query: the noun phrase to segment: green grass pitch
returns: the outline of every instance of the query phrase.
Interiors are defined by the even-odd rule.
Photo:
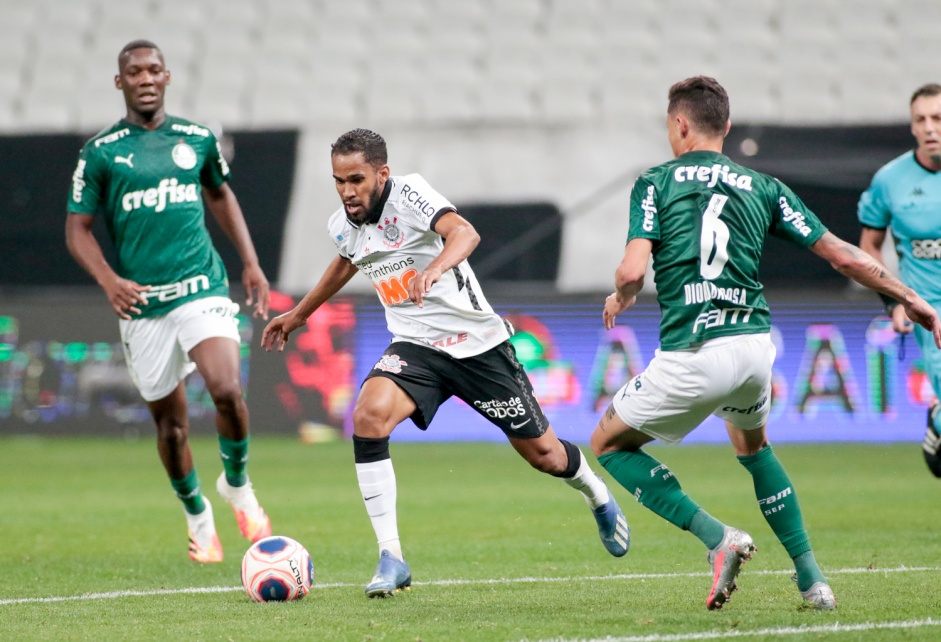
[[[780,446],[775,449],[793,477],[817,557],[837,594],[839,610],[827,614],[805,610],[790,575],[791,563],[759,513],[748,476],[727,446],[650,447],[650,451],[673,469],[687,492],[717,518],[751,532],[760,550],[739,577],[740,590],[723,610],[709,613],[703,605],[710,581],[702,544],[641,508],[621,487],[610,484],[632,524],[633,545],[626,558],[612,559],[598,540],[595,525],[581,497],[559,481],[535,472],[505,444],[392,444],[398,482],[400,533],[415,583],[411,592],[386,600],[367,600],[362,593],[377,560],[376,543],[358,491],[349,443],[302,445],[293,439],[255,436],[249,465],[253,481],[277,533],[293,537],[306,545],[315,562],[315,587],[305,600],[286,604],[255,604],[240,589],[239,564],[248,543],[239,536],[232,513],[213,490],[221,468],[214,440],[200,437],[193,444],[198,470],[212,504],[226,557],[222,564],[200,566],[187,559],[183,513],[160,466],[153,440],[0,438],[0,640],[647,640],[651,641],[720,639],[941,640],[941,482],[928,474],[916,444],[870,445],[825,444]]]

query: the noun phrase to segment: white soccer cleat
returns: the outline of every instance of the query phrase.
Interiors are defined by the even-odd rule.
[[[832,610],[836,608],[837,604],[834,594],[830,586],[823,582],[817,582],[810,587],[807,591],[802,591],[801,594],[804,600],[818,610]]]
[[[726,526],[722,540],[716,548],[709,551],[707,558],[713,569],[713,582],[706,603],[708,610],[722,609],[723,604],[731,599],[731,595],[737,588],[736,579],[744,562],[751,559],[753,553],[757,550],[752,539],[748,534],[741,530]]]
[[[214,519],[211,505],[208,500],[204,498],[205,510],[196,516],[185,512],[188,527],[189,549],[189,555],[192,560],[201,563],[215,563],[223,561],[223,551],[214,524]]]
[[[272,532],[270,520],[259,504],[253,491],[251,482],[247,481],[245,485],[240,487],[233,487],[229,485],[224,472],[218,477],[216,485],[217,491],[231,506],[236,517],[241,534],[252,542],[271,536]]]

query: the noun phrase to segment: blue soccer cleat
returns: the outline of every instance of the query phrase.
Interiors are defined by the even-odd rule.
[[[366,596],[370,598],[394,596],[399,590],[410,590],[412,580],[408,565],[403,561],[396,558],[387,550],[383,550],[380,555],[380,559],[374,576],[365,589]]]
[[[612,495],[608,502],[592,511],[596,520],[601,540],[607,550],[612,556],[619,557],[623,556],[629,551],[631,539],[630,530],[626,518]]]

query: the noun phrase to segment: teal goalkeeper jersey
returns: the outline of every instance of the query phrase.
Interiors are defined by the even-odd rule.
[[[73,176],[67,211],[102,216],[117,253],[116,271],[120,276],[153,288],[144,294],[149,304],[141,307],[143,317],[162,316],[183,303],[203,297],[228,294],[228,280],[222,261],[212,244],[205,222],[201,186],[218,187],[229,178],[229,170],[215,137],[209,129],[181,118],[169,117],[153,132],[123,120],[91,138],[82,149]]]
[[[631,196],[628,242],[639,237],[653,241],[653,265],[658,302],[661,310],[660,338],[662,350],[683,350],[719,336],[770,332],[770,313],[759,278],[759,263],[765,237],[769,234],[808,248],[828,230],[788,187],[776,179],[736,164],[719,152],[695,151],[645,171],[635,182]]]
[[[875,175],[870,186],[862,195],[858,207],[858,218],[863,225],[878,229],[891,228],[899,261],[899,272],[904,282],[936,307],[941,306],[941,172],[932,172],[918,163],[913,152],[907,152],[882,167]]]

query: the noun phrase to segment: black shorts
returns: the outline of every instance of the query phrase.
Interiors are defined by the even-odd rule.
[[[411,397],[417,407],[411,418],[420,429],[427,429],[440,405],[453,395],[465,401],[476,411],[501,429],[508,437],[523,438],[535,438],[544,434],[549,427],[549,423],[535,398],[532,386],[509,341],[505,342],[479,355],[461,359],[455,358],[439,350],[408,342],[394,342],[385,351],[383,356],[366,378],[379,376],[391,379]]]

